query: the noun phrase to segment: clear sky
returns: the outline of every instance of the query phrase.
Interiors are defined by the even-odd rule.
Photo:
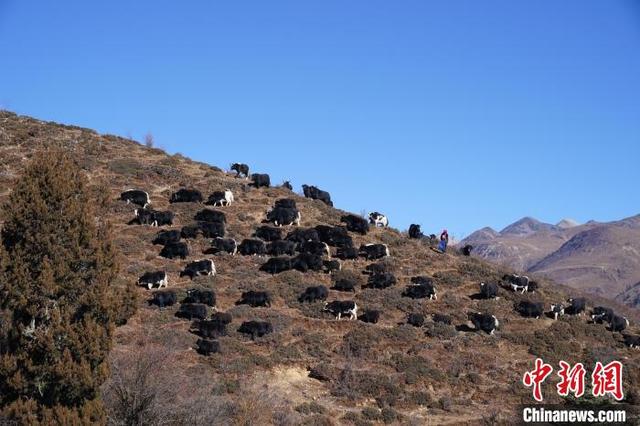
[[[436,232],[446,226],[458,238],[486,224],[499,229],[526,214],[551,223],[568,216],[579,221],[616,219],[640,213],[640,0],[474,0],[170,1],[52,1],[0,0],[0,107],[44,119],[80,125],[141,140],[150,131],[159,146],[225,168],[233,161],[247,162],[255,172],[269,172],[274,183],[289,178],[297,189],[305,182],[329,191],[338,207],[355,212],[377,210],[388,215],[391,225],[404,229],[411,223],[421,223],[425,232]]]

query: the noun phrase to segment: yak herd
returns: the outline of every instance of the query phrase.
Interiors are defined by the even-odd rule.
[[[368,276],[363,288],[384,289],[396,285],[398,280],[388,268],[388,263],[377,261],[392,255],[385,244],[372,243],[355,246],[350,232],[366,236],[371,227],[387,227],[389,223],[386,216],[378,212],[369,213],[368,219],[348,213],[340,218],[343,226],[319,225],[308,228],[300,228],[301,214],[293,198],[280,198],[265,214],[264,224],[256,228],[252,235],[238,243],[233,239],[225,237],[226,216],[223,211],[205,208],[197,212],[193,218],[194,222],[179,229],[160,230],[153,240],[153,244],[162,246],[159,255],[168,259],[185,258],[189,255],[189,247],[184,240],[202,237],[210,239],[210,246],[202,253],[253,256],[271,256],[259,267],[264,273],[277,274],[289,270],[322,272],[331,274],[342,269],[342,261],[360,258],[375,262],[366,266],[362,273]],[[215,291],[208,289],[189,289],[175,316],[193,321],[193,331],[198,335],[197,352],[206,355],[218,352],[221,346],[216,338],[226,335],[233,318],[229,313],[217,311]],[[329,288],[323,285],[309,286],[298,297],[300,303],[324,302],[324,310],[339,320],[343,317],[374,324],[384,315],[380,310],[365,310],[358,314],[359,308],[354,300],[329,300]],[[148,192],[137,189],[123,191],[119,199],[138,206],[130,224],[157,226],[172,225],[175,217],[174,212],[153,210]],[[582,315],[586,309],[585,298],[574,298],[562,303],[553,304],[547,312],[542,303],[525,300],[515,303],[514,310],[523,317],[539,319],[543,315],[557,320],[560,315]],[[138,284],[149,289],[157,288],[149,302],[162,308],[178,304],[176,292],[167,288],[169,284],[166,271],[148,271],[139,278]],[[534,293],[538,288],[537,283],[524,276],[504,275],[500,283],[480,283],[477,299],[497,299],[500,289],[523,293]],[[201,203],[214,207],[225,207],[235,202],[234,194],[228,189],[213,192],[206,199],[199,190],[183,188],[170,195],[169,203]],[[432,278],[425,276],[413,276],[401,296],[413,299],[437,300],[437,288]],[[621,332],[630,325],[627,319],[614,313],[609,307],[595,306],[591,312],[591,321],[609,324],[610,331]],[[493,335],[500,322],[493,314],[469,311],[467,317],[474,330]],[[180,277],[215,276],[216,268],[213,259],[202,259],[188,263],[180,273]],[[244,291],[235,305],[270,308],[272,301],[271,293],[264,291]],[[254,339],[273,333],[273,325],[265,321],[246,321],[241,324],[237,331]],[[230,167],[239,176],[250,180],[255,188],[270,187],[269,174],[249,174],[249,166],[236,163]],[[314,186],[303,185],[303,194],[308,198],[319,200],[329,206],[333,206],[329,193]],[[357,293],[357,282],[335,276],[331,290],[343,293]],[[425,322],[424,314],[408,313],[405,323],[420,328]],[[422,234],[419,225],[411,224],[408,234],[409,238],[435,240],[435,234],[427,237]],[[640,336],[624,334],[624,342],[631,347],[640,348]],[[433,314],[430,319],[436,323],[452,324],[451,317],[441,314]],[[473,247],[468,245],[460,249],[461,254],[469,256]],[[291,185],[287,182],[282,186],[291,189]]]

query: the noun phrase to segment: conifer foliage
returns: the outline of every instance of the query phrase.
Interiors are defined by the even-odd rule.
[[[98,424],[106,422],[98,390],[108,375],[107,357],[115,324],[118,320],[118,298],[110,287],[117,273],[116,258],[107,224],[102,221],[96,209],[97,202],[85,185],[86,177],[68,153],[60,149],[43,151],[35,155],[16,184],[2,212],[3,227],[0,236],[0,409],[2,416],[21,423]]]

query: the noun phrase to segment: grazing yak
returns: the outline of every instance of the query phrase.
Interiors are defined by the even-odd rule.
[[[248,321],[242,323],[238,330],[239,333],[246,334],[250,335],[252,340],[254,340],[258,337],[262,337],[268,334],[273,333],[273,327],[270,322],[262,321]]]
[[[268,259],[265,263],[261,265],[260,270],[272,274],[276,274],[287,271],[293,269],[293,262],[291,258],[285,257],[274,257]]]
[[[225,228],[224,223],[214,222],[199,222],[183,226],[181,230],[181,237],[187,239],[194,239],[201,235],[206,238],[213,238],[224,237],[225,233]]]
[[[299,244],[298,245],[297,249],[300,253],[311,254],[318,256],[325,256],[330,257],[331,253],[329,245],[323,242],[307,241]]]
[[[320,241],[326,243],[330,246],[337,247],[349,247],[353,246],[353,239],[349,236],[346,228],[341,226],[317,225],[315,229],[318,235]]]
[[[244,304],[248,305],[252,307],[271,307],[271,296],[268,292],[262,291],[247,291],[242,293],[241,298],[236,303],[236,305],[240,305]]]
[[[418,224],[411,224],[408,231],[409,238],[414,239],[422,239],[425,235],[421,232],[420,225]]]
[[[203,209],[196,213],[194,220],[201,222],[209,222],[222,223],[226,223],[226,215],[222,212],[217,210],[209,209]]]
[[[218,353],[220,349],[220,345],[218,341],[214,340],[202,339],[198,339],[196,343],[196,352],[202,355],[207,356],[214,353]]]
[[[314,186],[302,185],[303,191],[305,197],[321,201],[327,205],[333,207],[333,203],[329,193],[318,188]]]
[[[175,243],[169,243],[164,246],[163,247],[160,252],[160,256],[170,259],[173,259],[178,257],[182,259],[186,259],[189,254],[189,250],[187,244],[184,242],[177,242]]]
[[[370,288],[383,289],[390,287],[396,284],[397,280],[395,276],[392,273],[387,272],[380,274],[376,274],[370,275],[367,282],[367,286]]]
[[[201,235],[201,230],[200,226],[196,223],[197,224],[192,224],[186,225],[181,228],[181,237],[185,239],[194,239]]]
[[[284,240],[293,242],[299,244],[308,241],[320,241],[319,234],[315,228],[297,228],[288,233]]]
[[[279,227],[282,226],[287,226],[294,225],[299,226],[301,219],[301,215],[299,211],[295,208],[281,207],[275,207],[268,211],[266,215],[266,222],[270,222]]]
[[[483,299],[492,299],[497,298],[498,288],[498,286],[494,283],[486,283],[482,282],[484,283],[480,283],[480,297]]]
[[[629,327],[629,320],[625,317],[619,316],[614,314],[609,323],[609,327],[611,331],[616,332],[620,332],[624,330],[628,327]]]
[[[433,279],[429,277],[425,276],[415,276],[410,279],[411,283],[419,285],[433,285]]]
[[[215,276],[216,270],[213,260],[209,259],[201,259],[203,260],[194,261],[187,264],[184,270],[180,272],[180,277],[188,276],[192,279],[198,276]]]
[[[217,237],[211,240],[211,247],[204,251],[205,254],[217,254],[226,253],[231,255],[235,255],[238,249],[238,245],[235,239]]]
[[[176,229],[174,230],[159,231],[152,242],[155,245],[165,245],[169,243],[175,243],[181,240],[181,231]]]
[[[324,266],[322,257],[314,254],[306,253],[299,253],[293,260],[292,264],[293,268],[301,272],[305,273],[309,271],[314,271],[318,272],[322,271]]]
[[[340,221],[346,224],[347,231],[358,233],[364,235],[369,231],[369,224],[366,219],[356,215],[352,214],[348,214],[341,217]]]
[[[600,323],[600,324],[605,322],[610,323],[614,315],[613,309],[606,307],[602,306],[598,306],[593,308],[591,316],[592,321],[596,323]]]
[[[339,271],[343,268],[342,267],[341,263],[337,260],[323,260],[323,271],[326,273],[331,273],[335,271]]]
[[[120,194],[120,199],[127,202],[127,204],[132,203],[140,206],[144,208],[146,206],[150,204],[150,199],[148,193],[144,191],[135,189],[131,189],[125,191]]]
[[[519,302],[515,307],[515,311],[519,313],[522,317],[533,318],[539,319],[544,313],[543,302],[532,302],[524,300]]]
[[[309,271],[322,271],[324,266],[322,257],[314,254],[306,253],[301,253],[293,259],[292,267],[301,272],[305,273]]]
[[[222,312],[215,312],[210,319],[206,320],[202,320],[197,323],[198,334],[203,337],[214,338],[227,335],[227,331],[226,326],[232,322],[232,318],[231,314]]]
[[[233,163],[230,168],[231,171],[235,171],[236,173],[236,177],[240,177],[242,174],[246,178],[250,177],[249,176],[249,167],[247,164],[239,163]]]
[[[424,315],[417,313],[409,313],[407,317],[407,324],[411,325],[415,327],[422,327],[424,324],[425,320]]]
[[[551,304],[550,307],[550,312],[553,317],[554,320],[558,320],[558,316],[561,316],[565,314],[565,306],[562,304]]]
[[[408,297],[414,299],[419,299],[428,298],[431,300],[437,300],[437,294],[435,286],[431,283],[426,283],[424,284],[416,284],[410,285],[406,287],[402,294],[403,297]]]
[[[307,302],[312,303],[320,300],[324,301],[328,296],[328,291],[327,287],[323,285],[307,287],[303,293],[299,296],[298,300],[302,303]]]
[[[390,256],[390,253],[387,245],[383,244],[366,244],[360,246],[359,253],[360,256],[364,257],[368,260],[374,260]]]
[[[376,262],[378,263],[373,263],[366,266],[364,272],[363,270],[363,274],[379,274],[387,272],[389,272],[390,266],[388,263],[382,262]]]
[[[207,317],[208,311],[207,305],[198,303],[194,304],[188,303],[183,303],[178,310],[175,315],[177,317],[186,319],[191,320],[196,319],[203,320]]]
[[[168,276],[166,271],[156,271],[152,272],[147,272],[142,275],[138,280],[138,285],[145,286],[149,289],[152,289],[155,285],[159,288],[166,287],[168,286]]]
[[[379,320],[381,315],[381,311],[377,310],[372,310],[366,309],[362,314],[358,316],[358,320],[366,323],[377,324]]]
[[[139,209],[134,209],[134,219],[131,223],[137,223],[141,225],[161,226],[166,225],[172,225],[175,214],[170,211],[160,211],[144,208]]]
[[[342,260],[348,260],[357,259],[359,256],[359,251],[356,247],[350,246],[346,246],[344,247],[339,247],[336,252],[336,257]]]
[[[154,292],[152,298],[149,302],[149,304],[159,306],[157,307],[163,308],[167,306],[173,306],[177,301],[177,296],[175,291],[171,290],[164,290],[162,291],[158,291]]]
[[[356,282],[345,278],[340,278],[335,281],[333,286],[332,289],[334,290],[346,292],[353,292],[355,293]]]
[[[199,222],[198,227],[203,237],[208,238],[217,238],[225,236],[225,227],[224,223],[212,222]]]
[[[339,320],[344,316],[349,316],[350,320],[357,320],[357,312],[358,308],[356,303],[353,301],[333,301],[331,302],[326,302],[323,310],[330,313],[334,315],[337,320]]]
[[[471,322],[477,331],[483,331],[488,334],[493,335],[495,331],[499,326],[499,321],[494,315],[482,313],[470,312],[472,313],[468,313],[468,318]]]
[[[223,191],[215,191],[209,196],[207,202],[204,204],[215,206],[228,206],[235,201],[233,193],[230,189],[226,189]]]
[[[511,289],[515,292],[519,292],[524,293],[528,291],[529,282],[529,278],[526,276],[521,276],[514,274],[503,275],[503,281],[507,282]]]
[[[186,298],[183,301],[183,303],[199,303],[204,304],[211,307],[215,307],[216,303],[216,296],[214,291],[209,289],[188,289]]]
[[[259,188],[264,187],[269,188],[270,186],[270,178],[268,174],[261,174],[255,173],[251,175],[251,177],[252,183],[255,188]]]
[[[287,255],[291,256],[295,255],[296,249],[296,243],[292,241],[284,240],[278,240],[270,242],[267,246],[267,254],[274,256],[278,256]]]
[[[466,245],[462,247],[460,251],[463,256],[470,256],[474,246],[467,244]]]
[[[274,206],[275,207],[290,208],[297,209],[297,205],[295,200],[290,198],[283,198],[275,201]]]
[[[630,348],[640,349],[640,336],[635,335],[623,334],[624,344]]]
[[[158,226],[158,223],[156,219],[156,215],[157,210],[147,209],[146,207],[141,209],[135,209],[133,212],[134,218],[130,223],[136,223],[140,225],[145,225]]]
[[[244,239],[238,247],[239,253],[246,256],[253,255],[266,255],[266,246],[263,240],[249,239]]]
[[[368,214],[369,220],[369,222],[376,227],[388,227],[389,222],[387,217],[384,215],[378,212],[372,212]]]
[[[583,296],[579,298],[571,298],[567,300],[568,306],[565,307],[565,313],[569,315],[581,315],[585,311],[586,307],[586,300]]]
[[[201,192],[199,190],[182,188],[176,192],[171,195],[170,199],[170,203],[177,203],[194,202],[198,203],[203,201],[203,197]]]
[[[280,240],[282,239],[282,228],[276,228],[269,226],[261,226],[256,229],[254,233],[254,237],[262,239],[262,240],[270,242]]]

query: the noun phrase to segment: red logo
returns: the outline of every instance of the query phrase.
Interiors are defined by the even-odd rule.
[[[613,361],[604,366],[601,362],[597,362],[591,376],[592,393],[594,397],[601,397],[609,395],[620,401],[624,398],[622,386],[622,363],[618,361]],[[568,363],[564,361],[559,361],[560,370],[556,373],[560,377],[560,381],[556,386],[558,395],[565,397],[572,393],[577,398],[583,397],[585,390],[585,385],[586,369],[582,363],[576,363],[573,367]],[[553,367],[545,362],[538,357],[535,361],[535,369],[525,372],[522,380],[524,385],[532,388],[533,398],[539,402],[543,402],[542,387],[543,383],[553,371]]]
[[[624,398],[622,387],[622,364],[618,361],[612,361],[604,367],[601,362],[597,362],[594,370],[592,374],[592,392],[594,397],[603,396],[610,393],[618,402]]]
[[[552,373],[553,369],[551,365],[543,363],[543,359],[537,358],[535,362],[535,367],[533,371],[526,372],[523,377],[523,382],[525,386],[529,387],[533,387],[533,395],[535,400],[539,402],[543,401],[542,393],[541,389],[541,385],[548,376]]]
[[[560,376],[561,380],[557,385],[557,391],[560,396],[568,396],[569,392],[573,392],[575,396],[579,398],[584,394],[585,388],[585,377],[586,371],[582,363],[577,363],[572,367],[564,361],[560,361],[559,364],[561,369],[557,374]]]

